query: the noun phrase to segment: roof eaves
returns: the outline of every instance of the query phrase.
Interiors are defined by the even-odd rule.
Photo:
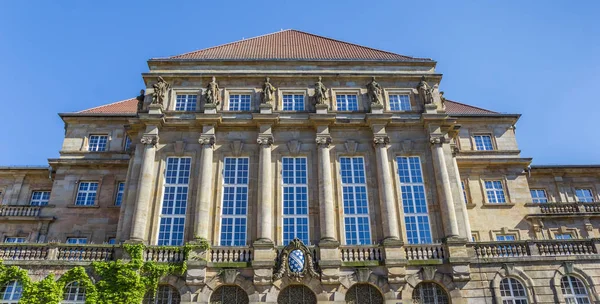
[[[58,113],[58,114],[61,118],[64,117],[134,117],[138,114],[134,113]]]

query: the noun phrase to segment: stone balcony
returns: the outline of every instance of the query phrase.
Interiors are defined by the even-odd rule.
[[[18,205],[0,205],[0,218],[36,218],[40,216],[43,206]]]
[[[582,203],[578,202],[576,203],[539,203],[527,204],[526,206],[534,209],[536,213],[529,214],[526,218],[547,217],[571,217],[588,216],[586,217],[595,216],[600,216],[600,202],[586,203]]]

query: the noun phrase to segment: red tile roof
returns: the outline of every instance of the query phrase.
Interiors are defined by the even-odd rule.
[[[137,98],[132,98],[113,103],[96,107],[78,112],[80,114],[136,114],[137,110]],[[499,113],[472,106],[449,100],[446,100],[446,113],[451,114],[497,114]]]
[[[78,112],[76,113],[83,114],[136,114],[137,110],[137,99],[135,98],[128,99],[112,103],[96,107]]]
[[[354,44],[295,30],[285,30],[279,32],[268,34],[221,45],[166,58],[156,58],[160,59],[218,60],[334,60],[399,61],[425,61],[434,62],[430,59],[410,57]]]
[[[445,105],[446,107],[446,113],[449,114],[498,114],[500,113],[496,112],[476,107],[468,105],[454,101],[448,100],[446,99]]]

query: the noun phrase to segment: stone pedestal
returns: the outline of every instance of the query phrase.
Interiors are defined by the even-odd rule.
[[[452,275],[454,282],[465,281],[470,280],[470,264],[469,262],[474,254],[473,248],[466,247],[467,242],[466,238],[453,237],[445,239],[445,243],[448,255],[448,261],[452,267]]]
[[[388,273],[388,280],[390,284],[399,284],[405,282],[407,260],[405,251],[403,246],[403,242],[398,240],[392,240],[390,239],[383,242],[383,249],[385,261],[385,265],[387,269]]]
[[[205,104],[204,107],[204,113],[207,114],[216,114],[217,112],[217,105],[213,103],[214,104]]]
[[[269,103],[261,103],[259,107],[260,113],[263,114],[272,114],[273,110],[273,106]]]
[[[384,110],[384,106],[381,104],[375,103],[371,103],[371,113],[376,114],[383,114]]]
[[[437,114],[437,105],[432,103],[433,104],[425,104],[424,109],[425,107],[425,113],[430,114]]]
[[[148,114],[153,115],[161,115],[163,110],[163,105],[154,103],[156,104],[152,104],[148,105]]]
[[[327,114],[328,112],[328,105],[324,104],[318,104],[316,105],[315,106],[317,115],[318,114]]]
[[[273,275],[275,266],[276,252],[274,248],[273,243],[267,243],[256,241],[253,245],[253,251],[254,257],[252,262],[252,266],[254,273],[253,281],[255,285],[268,285],[272,284],[273,280]]]
[[[319,266],[321,270],[321,280],[322,284],[339,284],[340,271],[341,265],[341,257],[339,247],[339,242],[335,241],[321,241],[319,244],[319,251],[320,255]]]

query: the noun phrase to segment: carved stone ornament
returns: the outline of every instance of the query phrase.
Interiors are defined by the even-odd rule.
[[[380,147],[378,146],[383,146],[385,147],[390,141],[388,136],[376,136],[373,138],[373,142],[375,146]]]
[[[274,280],[280,280],[284,275],[295,281],[301,281],[307,274],[314,278],[320,279],[320,276],[314,262],[314,257],[308,248],[299,239],[295,238],[282,250],[278,258],[278,264],[273,277]]]
[[[367,92],[370,100],[372,104],[381,105],[383,104],[383,90],[381,86],[375,81],[375,77],[372,77],[372,78],[371,82],[367,84]]]
[[[506,263],[502,265],[502,268],[506,271],[506,275],[508,276],[512,276],[515,275],[515,271],[514,266],[515,265]]]
[[[352,140],[347,140],[349,141],[346,141],[344,145],[345,145],[346,151],[347,153],[352,154],[356,153],[358,147],[358,143],[356,141]]]
[[[274,101],[276,88],[270,83],[270,79],[271,78],[267,77],[263,85],[262,90],[262,103],[265,104],[270,104]]]
[[[319,147],[329,147],[332,141],[331,137],[327,136],[317,136],[316,138],[316,142]]]
[[[141,139],[141,143],[147,145],[152,145],[154,146],[158,144],[159,137],[158,135],[146,134],[147,135],[143,135]]]
[[[240,272],[236,269],[223,269],[220,274],[222,282],[226,284],[234,284],[239,273]]]
[[[327,88],[323,85],[322,81],[322,77],[319,77],[317,82],[315,83],[314,88],[314,96],[315,104],[318,105],[323,105],[328,98],[327,93]]]
[[[437,268],[433,266],[426,266],[422,268],[423,274],[422,272],[423,278],[423,280],[428,281],[432,281],[434,278],[437,271]]]
[[[214,136],[207,136],[201,135],[199,139],[199,144],[203,145],[207,145],[214,146],[215,140]]]
[[[442,136],[431,136],[430,139],[430,143],[433,145],[440,145],[444,143],[445,143],[445,138]]]
[[[290,153],[294,154],[298,154],[301,148],[301,142],[297,140],[290,140],[287,145],[290,152]]]
[[[142,111],[143,109],[145,97],[145,90],[140,90],[140,95],[139,95],[136,97],[137,101],[137,111],[138,113]]]
[[[262,146],[264,145],[268,145],[269,146],[273,144],[273,137],[271,136],[266,136],[262,135],[264,136],[259,136],[257,139],[257,143]]]
[[[574,267],[573,262],[565,262],[564,261],[563,266],[565,273],[565,275],[568,275],[574,273]]]
[[[207,85],[205,93],[205,100],[206,104],[216,105],[220,105],[220,100],[219,87],[215,77],[213,76],[211,82]]]
[[[425,80],[425,76],[422,76],[422,77],[417,87],[417,90],[419,94],[419,96],[423,104],[432,104],[433,102],[433,98],[432,93],[433,89],[432,88]]]
[[[163,105],[164,101],[166,98],[167,91],[169,90],[170,86],[160,75],[158,79],[157,83],[153,84],[153,87],[154,91],[152,97],[152,104],[156,104]]]
[[[243,147],[244,143],[242,141],[238,140],[235,140],[231,142],[230,145],[232,151],[235,156],[240,156],[243,149]]]

